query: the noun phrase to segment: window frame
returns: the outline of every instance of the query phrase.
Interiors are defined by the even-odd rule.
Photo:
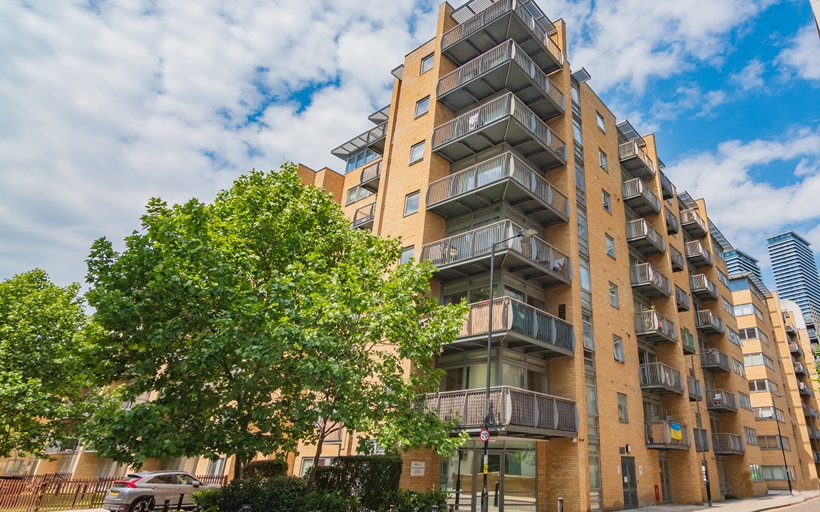
[[[621,337],[613,334],[613,348],[614,360],[621,363],[625,363],[625,353],[623,345],[623,341]]]
[[[612,214],[611,205],[611,196],[606,190],[602,189],[602,206],[604,210],[608,213]]]
[[[619,297],[618,286],[610,281],[609,284],[609,299],[610,305],[616,309],[620,309],[619,306]],[[612,302],[614,298],[614,303]]]
[[[412,145],[410,149],[409,160],[409,164],[407,165],[412,165],[421,161],[423,161],[424,157],[425,148],[426,140],[421,141]],[[421,155],[414,160],[413,157],[414,153],[419,146],[421,149]]]
[[[435,51],[426,56],[421,59],[420,64],[420,68],[419,76],[420,76],[432,70],[435,62]],[[425,65],[429,62],[429,66],[425,70]]]
[[[607,234],[605,234],[606,254],[613,259],[617,259],[616,256],[616,250],[614,238]]]
[[[601,112],[596,111],[596,126],[604,133],[606,133],[606,125],[604,117],[599,113]]]
[[[607,155],[604,151],[599,148],[599,165],[604,171],[609,172]]]
[[[401,264],[407,263],[414,259],[415,247],[414,245],[410,245],[403,248],[402,251],[399,262]],[[409,257],[405,258],[405,257],[409,250]]]
[[[402,216],[406,217],[418,213],[420,205],[420,190],[418,190],[405,195],[404,215]],[[408,212],[409,200],[410,202],[411,198],[415,198],[415,203],[414,210]]]
[[[628,411],[628,402],[627,395],[622,393],[616,393],[617,406],[619,423],[625,424],[629,424]]]
[[[415,114],[414,119],[416,119],[428,113],[429,111],[431,96],[429,95],[421,99],[416,102]],[[426,101],[426,105],[423,112],[419,113],[419,106]]]

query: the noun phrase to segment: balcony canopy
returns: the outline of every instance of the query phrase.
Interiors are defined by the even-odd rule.
[[[332,154],[343,160],[347,161],[349,155],[357,151],[365,148],[369,148],[380,154],[383,154],[386,136],[386,130],[387,122],[385,121],[377,126],[355,137],[331,151]]]

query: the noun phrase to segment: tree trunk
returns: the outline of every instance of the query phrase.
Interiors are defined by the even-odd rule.
[[[234,454],[235,460],[233,471],[233,480],[241,480],[242,461],[239,453]]]
[[[306,486],[306,494],[311,492],[314,484],[315,479],[316,469],[318,467],[320,458],[322,452],[323,444],[326,434],[324,430],[325,423],[323,421],[322,431],[316,446],[316,450],[314,458],[314,463],[311,468]]]

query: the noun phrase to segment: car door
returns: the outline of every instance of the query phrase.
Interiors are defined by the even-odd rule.
[[[177,495],[182,494],[183,496],[183,501],[182,503],[183,507],[189,507],[194,505],[190,498],[191,493],[198,491],[201,483],[189,474],[181,473],[174,475],[177,482]]]
[[[179,487],[173,474],[164,474],[155,476],[148,482],[148,486],[152,489],[156,508],[162,508],[167,500],[171,506],[175,506],[178,500],[179,496],[177,489]]]

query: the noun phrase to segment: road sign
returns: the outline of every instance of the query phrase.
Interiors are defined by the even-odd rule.
[[[489,442],[490,436],[490,432],[486,429],[482,429],[480,432],[480,440],[485,443]]]

